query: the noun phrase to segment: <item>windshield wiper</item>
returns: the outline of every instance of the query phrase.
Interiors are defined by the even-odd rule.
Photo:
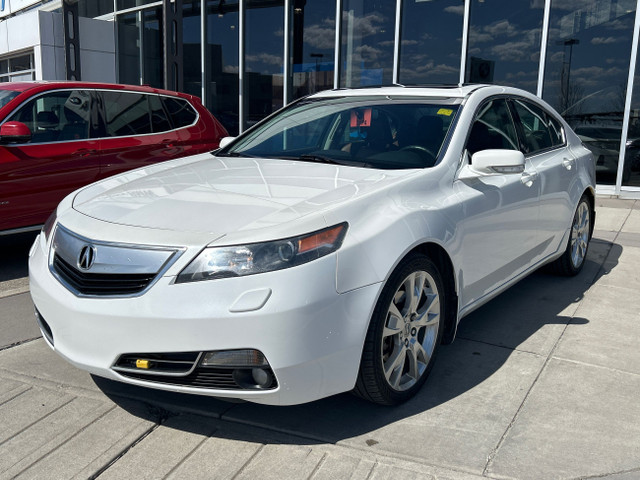
[[[326,156],[314,154],[304,154],[294,158],[297,160],[311,162],[339,165],[347,166],[366,167],[370,166],[368,163],[364,162],[349,160],[341,160]]]
[[[210,152],[212,153],[216,156],[223,157],[241,157],[252,158],[256,158],[256,156],[251,154],[235,152],[229,152],[217,153],[216,155],[215,150],[214,152]]]

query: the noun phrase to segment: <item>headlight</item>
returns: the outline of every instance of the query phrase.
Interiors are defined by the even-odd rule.
[[[177,276],[176,283],[182,283],[213,279],[234,277],[250,275],[283,269],[306,263],[331,253],[340,248],[347,230],[347,224],[344,223],[305,235],[275,241],[234,246],[212,247],[206,248]]]
[[[53,212],[48,218],[43,226],[42,231],[42,233],[44,237],[45,244],[47,243],[52,230],[56,222],[57,218],[57,209],[53,211]]]

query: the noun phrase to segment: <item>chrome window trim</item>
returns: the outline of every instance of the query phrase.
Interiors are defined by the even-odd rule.
[[[197,124],[200,118],[200,114],[197,109],[193,107],[189,101],[179,96],[168,95],[163,93],[145,92],[139,92],[134,90],[124,89],[94,88],[74,88],[64,87],[41,92],[24,100],[21,104],[16,107],[0,122],[0,126],[7,122],[10,117],[26,104],[31,101],[49,93],[82,90],[93,92],[120,92],[147,95],[152,95],[181,100],[187,103],[196,114],[194,122],[188,125],[160,132],[156,132],[141,134],[115,136],[95,137],[89,137],[84,139],[49,142],[33,143],[14,143],[2,146],[9,147],[20,146],[43,145],[89,141],[105,140],[121,138],[135,138],[154,135],[161,135],[193,127]]]
[[[80,298],[93,298],[102,299],[125,298],[133,298],[138,297],[147,292],[186,251],[185,247],[133,244],[117,242],[99,241],[94,240],[75,233],[59,224],[54,227],[51,236],[51,241],[48,254],[48,267],[51,274],[68,290],[76,296]],[[139,292],[131,294],[102,295],[84,294],[78,291],[70,285],[58,274],[53,265],[56,252],[54,245],[59,229],[79,242],[97,247],[102,246],[118,249],[128,250],[155,251],[162,251],[167,252],[168,256],[156,272],[146,272],[155,276],[144,289]],[[114,274],[114,276],[127,274],[127,272],[122,271]],[[90,272],[93,273],[105,273],[103,272]],[[129,272],[132,273],[141,273],[139,272]]]

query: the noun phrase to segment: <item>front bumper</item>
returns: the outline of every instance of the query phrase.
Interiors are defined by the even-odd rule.
[[[36,307],[50,329],[54,350],[74,365],[96,375],[133,384],[166,390],[242,399],[264,404],[287,405],[307,402],[352,389],[355,384],[366,330],[381,284],[376,284],[341,294],[336,293],[336,254],[294,268],[252,276],[174,285],[174,276],[163,276],[142,296],[131,298],[79,298],[69,291],[49,272],[47,247],[41,235],[36,241],[29,260],[31,294]],[[277,387],[270,390],[232,390],[190,387],[159,382],[155,376],[148,381],[124,376],[111,368],[121,355],[137,352],[201,352],[254,348],[264,354],[277,380]],[[257,309],[237,311],[238,299],[245,298],[247,293],[271,291],[265,304]]]

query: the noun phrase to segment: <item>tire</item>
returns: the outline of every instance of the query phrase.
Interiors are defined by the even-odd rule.
[[[583,268],[588,250],[592,227],[592,214],[591,203],[588,197],[583,195],[579,202],[572,220],[570,236],[568,240],[566,249],[562,256],[550,264],[555,272],[555,273],[566,276],[576,276]]]
[[[420,254],[413,254],[404,259],[393,272],[384,287],[374,310],[366,337],[357,382],[353,393],[367,400],[384,405],[395,405],[406,401],[415,395],[426,380],[432,368],[441,340],[444,328],[446,299],[444,285],[440,272],[429,258]],[[407,297],[407,290],[414,290],[414,295]]]

